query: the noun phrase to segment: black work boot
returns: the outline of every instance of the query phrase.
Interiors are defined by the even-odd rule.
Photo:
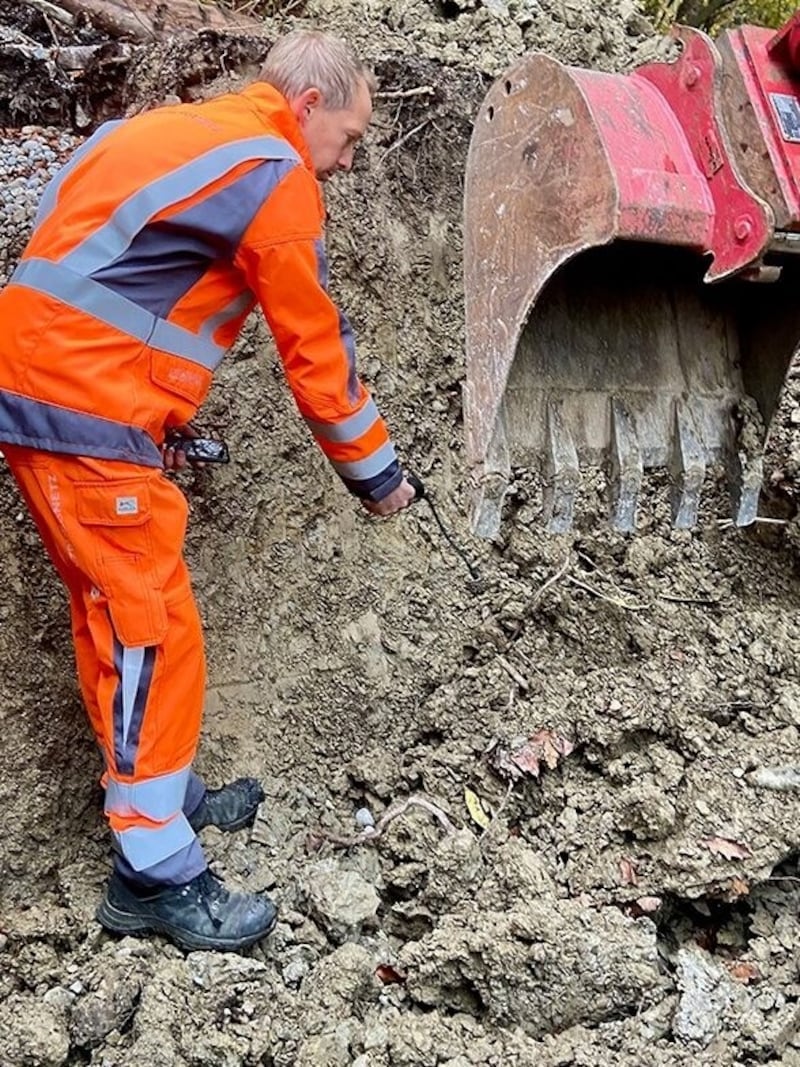
[[[234,831],[252,824],[259,805],[264,799],[264,792],[258,780],[251,778],[241,778],[216,790],[207,790],[199,805],[187,818],[193,830],[197,832],[208,826],[214,826],[224,831]]]
[[[182,886],[134,887],[116,872],[110,877],[105,896],[97,910],[96,917],[105,928],[119,934],[137,934],[150,932],[163,934],[184,950],[238,951],[253,944],[270,933],[277,920],[277,909],[268,897],[261,894],[229,892],[222,883],[209,869]]]

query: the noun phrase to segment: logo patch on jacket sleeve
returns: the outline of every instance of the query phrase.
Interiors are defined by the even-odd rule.
[[[136,515],[139,511],[139,505],[137,496],[121,496],[116,498],[115,502],[117,515]]]

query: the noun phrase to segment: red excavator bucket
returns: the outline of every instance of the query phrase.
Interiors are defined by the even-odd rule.
[[[722,459],[729,473],[734,521],[743,526],[756,518],[765,438],[800,331],[796,249],[800,249],[800,80],[794,75],[784,32],[747,27],[728,32],[716,44],[698,30],[673,30],[677,58],[618,76],[567,67],[541,53],[527,54],[494,84],[482,105],[471,140],[465,186],[465,285],[467,337],[466,438],[475,502],[472,527],[484,537],[496,534],[513,465],[538,466],[543,471],[545,521],[553,532],[570,528],[578,502],[582,467],[603,466],[607,471],[612,521],[620,530],[632,530],[644,468],[668,467],[672,479],[674,524],[694,526],[706,468]]]

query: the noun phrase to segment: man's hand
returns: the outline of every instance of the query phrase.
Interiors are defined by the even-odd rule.
[[[409,506],[416,499],[416,489],[404,478],[398,487],[380,501],[362,500],[362,504],[371,514],[382,517],[388,517]]]
[[[170,446],[169,441],[170,435],[177,435],[184,438],[195,438],[199,436],[198,431],[188,423],[175,427],[171,427],[165,443],[162,447],[162,455],[165,470],[181,470],[189,466],[190,462],[182,450]],[[202,464],[191,464],[195,466],[202,466]]]

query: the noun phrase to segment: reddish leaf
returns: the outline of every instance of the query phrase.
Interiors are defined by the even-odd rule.
[[[662,899],[656,896],[644,896],[637,899],[635,903],[637,907],[642,914],[651,914],[655,912],[661,907]]]
[[[733,978],[745,984],[760,981],[763,977],[757,964],[743,961],[727,961],[726,966]]]
[[[389,964],[383,964],[376,967],[375,975],[382,984],[404,984],[407,976]]]
[[[510,754],[511,763],[521,771],[530,775],[535,778],[538,778],[540,769],[540,762],[539,757],[535,749],[527,745],[517,753]]]
[[[512,780],[518,780],[526,775],[538,779],[543,764],[550,769],[555,769],[561,759],[569,755],[574,749],[574,744],[567,739],[548,730],[543,729],[537,731],[526,739],[512,744],[507,747],[499,744],[493,747],[489,756],[489,762],[500,775]]]
[[[635,862],[624,857],[619,860],[620,882],[622,886],[634,886],[638,885],[637,867]]]
[[[709,849],[713,854],[718,855],[730,860],[739,859],[745,859],[752,856],[752,852],[747,845],[724,837],[716,836],[702,839],[699,843]]]

